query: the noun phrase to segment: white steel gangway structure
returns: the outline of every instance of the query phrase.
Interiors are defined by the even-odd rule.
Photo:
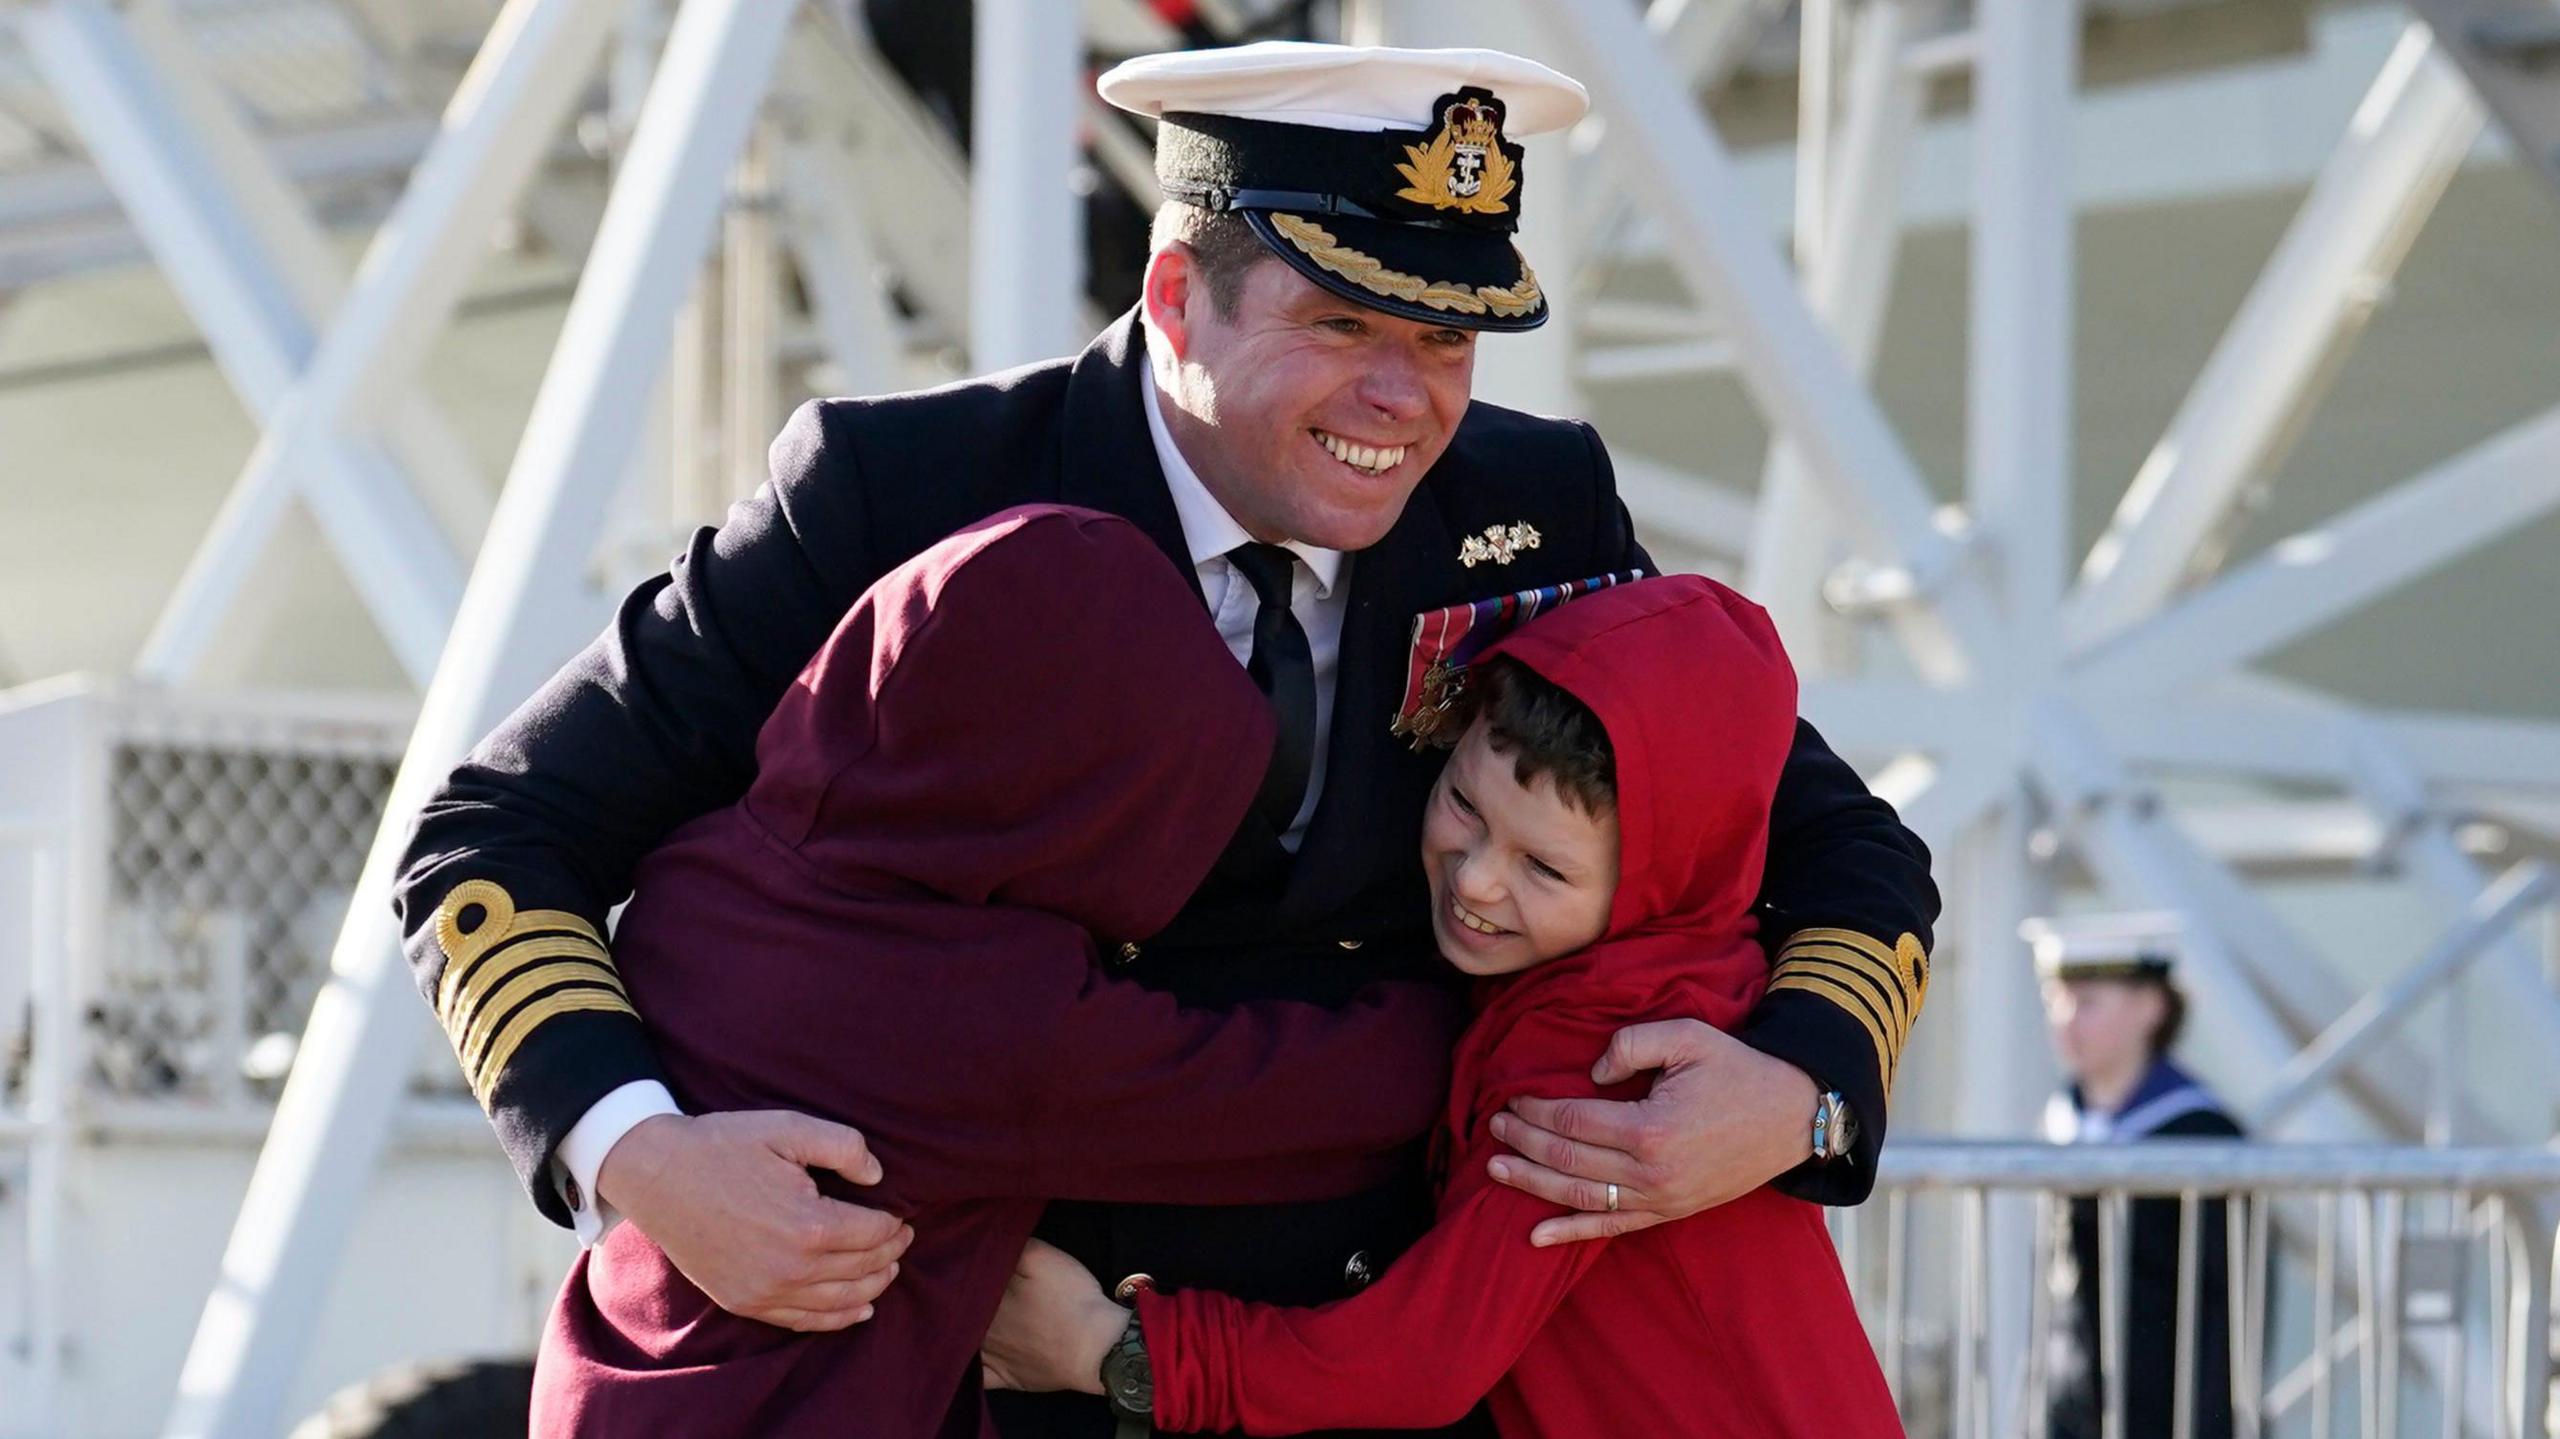
[[[1562,300],[1552,333],[1484,347],[1489,396],[1578,413],[1635,384],[1741,385],[1772,436],[1754,488],[1622,452],[1628,503],[1666,550],[1731,571],[1778,614],[1807,676],[1806,709],[1938,848],[1948,889],[1935,997],[1896,1116],[1908,1132],[2022,1135],[2049,1079],[2019,922],[2064,908],[2141,908],[2183,914],[2198,1053],[2267,1134],[2348,1148],[2310,1177],[2200,1171],[2148,1181],[1962,1149],[1926,1151],[1887,1188],[1967,1191],[1966,1234],[2026,1233],[2027,1194],[2082,1188],[2424,1190],[2525,1247],[2495,1271],[2521,1309],[2436,1368],[2449,1433],[2544,1433],[2554,1190],[2538,1160],[2560,1091],[2560,997],[2535,942],[2553,887],[2524,857],[2560,851],[2560,719],[2375,707],[2274,675],[2271,656],[2560,510],[2560,345],[2541,372],[2543,409],[2272,546],[2235,543],[2460,166],[2494,140],[2528,173],[2560,171],[2560,7],[2548,0],[2413,3],[2325,164],[2092,547],[2072,540],[2078,367],[2074,122],[2094,105],[2082,60],[2109,24],[2210,24],[2279,0],[1346,1],[1310,14],[1347,39],[1503,45],[1550,59],[1591,85],[1595,116],[1535,154],[1551,194],[1526,239]],[[381,785],[390,733],[405,746],[371,850],[312,863],[295,904],[336,924],[326,970],[177,1383],[169,1435],[276,1433],[385,1150],[477,1140],[454,1099],[418,1101],[422,1025],[384,895],[405,818],[461,751],[599,624],[612,591],[755,474],[778,407],[801,388],[879,390],[1066,351],[1096,320],[1075,275],[1083,173],[1151,199],[1143,137],[1091,109],[1085,55],[1175,43],[1148,5],[977,0],[972,141],[966,155],[867,42],[856,14],[771,0],[27,0],[0,13],[1,272],[13,285],[147,256],[181,301],[260,436],[133,662],[138,688],[20,694],[0,721],[90,757],[43,775],[0,774],[11,893],[26,895],[32,1019],[6,1140],[24,1143],[34,1266],[25,1392],[51,1404],[64,1378],[64,1135],[105,1132],[87,975],[113,929],[110,807],[155,786],[253,790],[201,736],[251,729],[377,767],[332,783]],[[292,514],[315,526],[420,702],[314,716],[193,694]],[[1960,482],[1936,483],[1873,387],[1914,171],[1951,113],[1969,163]],[[565,319],[496,498],[417,375],[500,232],[580,256]],[[1984,1242],[1963,1280],[1920,1266],[1878,1312],[1954,1306],[1960,1432],[2016,1434],[2029,1416],[2033,1251]],[[2439,937],[2374,994],[2267,884],[2306,867],[2386,875],[2433,910]],[[1779,227],[1712,107],[1738,74],[1794,82],[1792,222]],[[2496,1186],[2390,1168],[2377,1141],[2493,1146]],[[2272,1416],[2323,1394],[2336,1356],[2397,1376],[2402,1339],[2378,1318],[2317,1360]],[[272,86],[297,66],[342,67],[332,129],[294,132]],[[1607,280],[1633,254],[1660,261],[1679,293],[1633,300]],[[213,953],[238,915],[217,904],[186,919]],[[2512,663],[2555,664],[2548,620]],[[1229,33],[1265,6],[1200,4]],[[353,267],[330,234],[373,226]],[[250,1043],[236,996],[214,1029]]]

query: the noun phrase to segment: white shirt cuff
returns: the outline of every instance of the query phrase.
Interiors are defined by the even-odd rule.
[[[619,1222],[620,1216],[597,1194],[597,1178],[606,1157],[623,1137],[648,1118],[682,1112],[663,1082],[642,1079],[620,1086],[593,1105],[564,1138],[551,1165],[553,1181],[572,1216],[573,1227],[582,1247],[596,1244]]]

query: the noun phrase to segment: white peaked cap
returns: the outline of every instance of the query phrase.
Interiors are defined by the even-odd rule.
[[[1351,46],[1293,41],[1264,41],[1236,47],[1153,54],[1127,60],[1101,76],[1096,89],[1105,101],[1126,111],[1159,118],[1168,111],[1194,112],[1350,131],[1422,129],[1435,124],[1434,101],[1469,85],[1489,91],[1504,104],[1506,135],[1515,138],[1568,128],[1588,113],[1588,93],[1580,83],[1548,66],[1507,52],[1477,48],[1425,49]]]

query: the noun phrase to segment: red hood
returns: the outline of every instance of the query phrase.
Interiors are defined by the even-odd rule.
[[[1739,1024],[1766,987],[1768,964],[1753,936],[1750,910],[1760,886],[1773,796],[1793,739],[1797,690],[1794,672],[1764,611],[1720,584],[1693,575],[1643,580],[1587,595],[1531,622],[1486,653],[1507,655],[1572,693],[1600,717],[1615,752],[1622,872],[1604,937],[1583,951],[1477,985],[1479,1012],[1455,1054],[1448,1136],[1460,1145],[1448,1177],[1453,1197],[1488,1183],[1478,1159],[1494,1142],[1485,1126],[1493,1114],[1520,1097],[1574,1095],[1619,1028],[1641,1021],[1687,1016],[1727,1030]],[[1642,1077],[1600,1092],[1619,1099],[1642,1097],[1649,1081]]]
[[[1615,754],[1622,871],[1604,941],[1658,932],[1729,932],[1741,926],[1761,884],[1771,801],[1793,738],[1798,695],[1794,671],[1764,610],[1721,584],[1695,575],[1649,579],[1590,594],[1526,625],[1486,653],[1511,657],[1576,696],[1602,720]]]
[[[1056,914],[1110,939],[1144,938],[1169,922],[1221,852],[1259,784],[1275,734],[1268,706],[1206,621],[1198,598],[1165,555],[1129,522],[1090,511],[1039,505],[1005,512],[954,534],[880,580],[855,604],[764,725],[746,811],[829,883],[856,894],[922,893],[956,901],[1021,906]]]

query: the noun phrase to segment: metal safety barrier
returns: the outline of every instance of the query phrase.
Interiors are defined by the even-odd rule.
[[[2231,1434],[2396,1439],[2406,1434],[2544,1439],[2553,1429],[2553,1230],[2560,1211],[2560,1150],[2162,1140],[2118,1145],[1906,1141],[1888,1148],[1869,1204],[1830,1213],[1834,1241],[1914,1439],[1998,1439],[2055,1434],[2053,1344],[2071,1302],[2065,1216],[2077,1200],[2096,1228],[2098,1308],[2099,1439],[2195,1439],[2201,1310],[2222,1305],[2229,1351],[2210,1360],[2228,1373]],[[2175,1322],[2136,1333],[2128,1323],[2135,1205],[2174,1206]],[[2167,1431],[2128,1428],[2126,1374],[2137,1356],[2155,1356],[2168,1347],[2175,1388]],[[2228,1286],[2208,1298],[2198,1271],[2211,1229],[2219,1228]]]

